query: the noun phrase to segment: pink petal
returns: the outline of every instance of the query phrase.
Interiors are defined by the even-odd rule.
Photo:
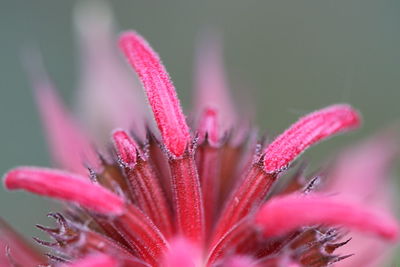
[[[91,254],[93,255],[89,255],[82,259],[80,259],[71,264],[64,264],[61,266],[66,267],[114,267],[119,266],[118,261],[110,256],[106,254]]]
[[[167,242],[164,236],[149,218],[134,205],[127,205],[125,212],[120,216],[116,217],[113,223],[115,228],[134,249],[138,256],[152,266],[157,266],[163,254],[167,247]]]
[[[363,232],[371,233],[381,237],[381,238],[393,241],[398,239],[399,233],[399,225],[394,219],[385,214],[382,214],[368,206],[364,206],[341,199],[337,199],[319,195],[308,196],[306,197],[293,194],[280,197],[275,197],[262,206],[255,216],[255,223],[261,227],[265,237],[279,236],[290,232],[300,227],[318,224],[322,224],[342,226],[354,229]]]
[[[154,114],[154,116],[166,147],[176,156],[181,156],[187,147],[191,139],[188,125],[186,124],[185,117],[183,113],[173,85],[165,68],[162,64],[158,56],[141,36],[134,32],[126,32],[120,36],[120,46],[128,60],[137,73],[142,82]]]
[[[194,102],[196,110],[196,114],[201,114],[209,107],[216,110],[219,114],[218,118],[218,122],[221,126],[221,132],[228,130],[234,126],[237,114],[236,113],[230,95],[222,59],[223,56],[221,40],[220,36],[212,32],[207,32],[202,39],[199,46],[196,59],[196,71],[195,98]]]
[[[203,199],[202,198],[200,183],[194,158],[194,154],[177,159],[174,159],[169,161],[172,180],[174,196],[174,201],[179,232],[197,244],[201,243],[204,239],[205,228]]]
[[[140,138],[145,138],[145,133],[144,120],[148,112],[143,93],[137,80],[130,73],[125,63],[119,56],[116,42],[117,38],[114,33],[114,23],[111,10],[105,2],[96,1],[93,3],[79,3],[75,18],[76,26],[79,39],[81,66],[81,76],[78,95],[77,99],[88,126],[100,145],[104,145],[104,142],[108,140],[110,132],[116,128],[121,128],[134,130],[136,135]]]
[[[122,130],[116,130],[113,134],[113,141],[119,157],[122,161],[125,164],[131,168],[133,168],[136,163],[138,150],[139,148],[135,141],[124,131]]]
[[[40,115],[45,128],[52,156],[54,160],[61,168],[81,174],[86,175],[88,172],[83,163],[89,163],[92,168],[98,168],[98,157],[87,138],[82,132],[67,109],[64,105],[55,91],[51,82],[41,65],[40,59],[34,58],[39,55],[28,55],[29,58],[27,67],[31,80],[33,86],[37,104],[39,108]]]
[[[188,240],[179,236],[170,242],[170,246],[167,252],[165,253],[162,266],[167,267],[192,267],[199,266],[200,260],[201,260],[200,255],[201,257],[200,251],[195,245]]]
[[[201,196],[199,179],[195,165],[194,158],[192,154],[187,157],[185,154],[191,141],[190,132],[183,113],[173,85],[167,73],[158,56],[141,36],[134,32],[123,33],[120,39],[120,47],[135,70],[142,82],[154,114],[155,119],[166,147],[172,154],[170,161],[170,167],[175,198],[175,205],[179,230],[185,236],[196,242],[201,242],[203,238],[204,228],[204,214]]]
[[[166,236],[170,236],[172,233],[171,216],[167,201],[159,180],[156,173],[153,168],[152,164],[143,158],[138,159],[137,154],[140,153],[138,146],[132,138],[125,132],[121,130],[114,131],[113,137],[116,149],[121,161],[126,168],[126,174],[129,180],[133,194],[137,200],[137,205],[147,214]]]
[[[278,172],[286,167],[297,157],[309,147],[317,142],[332,136],[334,134],[357,127],[360,123],[360,119],[359,115],[354,109],[347,105],[334,105],[324,109],[316,111],[301,118],[287,130],[275,139],[264,151],[265,155],[264,161],[265,171],[271,173]]]
[[[367,140],[359,145],[349,148],[339,154],[337,162],[327,175],[330,183],[327,188],[330,192],[337,192],[342,196],[350,197],[358,200],[375,209],[379,209],[390,213],[396,210],[397,199],[395,199],[396,192],[389,189],[395,187],[389,181],[391,172],[394,166],[394,159],[398,156],[399,146],[396,132],[388,131]],[[389,244],[361,234],[362,233],[353,233],[352,240],[348,245],[341,247],[338,253],[345,255],[355,253],[354,255],[345,261],[338,262],[336,265],[342,267],[349,266],[384,266],[385,260],[389,259],[393,249]]]
[[[10,190],[21,189],[40,195],[54,198],[75,203],[95,212],[113,215],[118,215],[122,213],[124,209],[124,204],[122,199],[108,190],[98,185],[92,183],[84,177],[56,170],[42,168],[28,167],[19,167],[6,173],[4,179],[5,187]]]

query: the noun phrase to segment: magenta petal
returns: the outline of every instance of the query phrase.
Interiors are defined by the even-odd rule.
[[[399,235],[399,224],[392,218],[385,214],[381,214],[379,211],[371,209],[369,206],[364,206],[344,200],[319,195],[305,196],[294,194],[285,196],[273,198],[263,205],[257,213],[255,217],[255,223],[260,226],[265,237],[271,237],[283,235],[304,226],[309,226],[322,224],[338,226],[342,226],[360,231],[374,234],[384,239],[394,241],[398,239]]]
[[[180,105],[179,99],[177,97],[175,89],[164,66],[163,66],[159,57],[153,50],[144,38],[134,32],[126,32],[120,36],[120,46],[125,55],[137,73],[142,82],[155,117],[157,124],[166,147],[176,156],[182,156],[190,141],[190,132]]]
[[[119,157],[122,162],[131,168],[133,168],[136,163],[138,151],[139,151],[139,148],[135,141],[124,131],[122,130],[116,130],[113,134],[113,141]]]
[[[11,190],[22,189],[40,195],[50,197],[75,203],[95,212],[113,215],[120,215],[124,209],[124,203],[122,199],[110,191],[96,184],[91,183],[87,178],[61,171],[43,168],[27,167],[20,167],[10,171],[5,174],[4,181],[6,188]]]
[[[392,131],[379,134],[354,147],[351,147],[339,154],[338,159],[328,173],[330,183],[326,189],[332,192],[336,192],[342,196],[351,197],[360,201],[371,207],[392,213],[396,208],[396,193],[389,189],[394,187],[389,181],[391,177],[391,171],[393,167],[400,148],[397,140],[398,135]],[[356,254],[345,261],[339,262],[335,265],[342,267],[359,266],[383,266],[385,261],[390,258],[390,254],[393,253],[390,244],[375,239],[364,235],[360,233],[353,233],[351,242],[345,246],[341,247],[338,252],[344,255],[354,253]]]
[[[317,142],[332,136],[334,134],[357,127],[360,123],[360,116],[353,108],[347,105],[334,105],[311,113],[301,118],[288,129],[274,140],[264,151],[265,155],[264,159],[265,171],[269,173],[279,172],[281,170],[287,167],[292,161],[309,147]]]

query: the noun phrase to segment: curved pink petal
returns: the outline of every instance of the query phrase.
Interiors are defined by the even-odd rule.
[[[395,199],[396,193],[389,189],[395,187],[389,182],[394,160],[397,156],[400,149],[396,133],[391,131],[385,132],[367,140],[359,145],[347,149],[338,155],[338,159],[327,175],[330,183],[326,189],[332,192],[336,192],[343,196],[349,197],[359,200],[373,208],[383,210],[388,212],[392,212],[396,209],[395,204],[399,202]],[[390,258],[393,248],[388,244],[379,240],[357,233],[353,233],[351,242],[345,246],[341,247],[337,252],[345,255],[354,253],[356,254],[345,261],[338,262],[336,265],[341,267],[354,266],[383,266],[386,260]]]
[[[384,239],[393,241],[398,239],[400,230],[397,221],[385,214],[381,214],[378,210],[371,209],[369,206],[365,206],[341,199],[337,199],[319,195],[307,196],[302,196],[295,194],[279,197],[275,197],[262,206],[255,216],[255,223],[260,226],[265,237],[271,237],[283,235],[304,226],[323,224],[338,226],[342,226],[364,232],[374,234]]]
[[[76,203],[90,210],[100,213],[114,215],[118,215],[122,213],[124,209],[124,203],[122,199],[110,191],[96,184],[91,183],[87,178],[61,171],[43,168],[27,167],[20,167],[10,171],[4,175],[4,181],[5,187],[10,190],[22,189],[36,194]]]
[[[114,21],[109,7],[104,1],[96,1],[92,3],[79,4],[75,18],[77,32],[80,49],[81,69],[81,74],[78,95],[78,102],[80,109],[86,119],[85,121],[93,135],[97,140],[98,144],[103,145],[108,140],[110,132],[116,128],[132,129],[139,138],[145,138],[145,133],[144,120],[149,111],[145,103],[145,99],[139,83],[129,72],[128,68],[118,53],[116,42],[117,38],[114,34]]]
[[[184,152],[191,140],[189,127],[186,122],[174,87],[165,68],[162,64],[160,58],[143,37],[134,32],[126,32],[120,36],[120,47],[125,54],[128,60],[137,73],[144,87],[156,121],[165,145],[175,156],[182,156]]]
[[[301,118],[288,129],[274,140],[264,151],[265,155],[264,160],[265,171],[269,173],[278,172],[286,167],[305,150],[312,145],[337,133],[357,127],[360,123],[360,116],[351,106],[341,104],[343,105],[334,105],[311,113]]]

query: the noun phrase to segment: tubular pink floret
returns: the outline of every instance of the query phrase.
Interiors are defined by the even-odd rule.
[[[286,167],[298,156],[309,147],[317,142],[327,138],[337,133],[359,126],[360,122],[360,117],[357,111],[352,108],[351,106],[343,104],[335,105],[316,111],[301,118],[287,130],[275,139],[264,151],[265,155],[264,161],[265,171],[269,173],[278,172]]]
[[[44,168],[24,167],[20,167],[10,171],[5,175],[4,180],[6,188],[11,190],[22,189],[36,194],[76,203],[92,211],[112,215],[121,215],[124,209],[124,203],[122,199],[108,190],[98,185],[92,183],[83,177],[65,172]]]
[[[127,32],[121,35],[119,45],[130,63],[137,73],[144,87],[156,121],[166,147],[176,156],[181,156],[185,150],[190,141],[190,132],[183,113],[173,85],[166,70],[158,56],[152,49],[143,37],[135,32]]]
[[[217,144],[219,139],[218,133],[218,115],[216,110],[211,108],[206,108],[203,113],[200,121],[199,128],[199,141],[200,143],[205,139],[206,134],[208,138],[209,143],[213,145]]]
[[[106,254],[92,254],[94,255],[89,255],[71,264],[67,264],[61,265],[64,267],[114,267],[118,266],[118,264],[117,260],[113,258]]]
[[[116,130],[112,135],[115,147],[119,156],[123,163],[130,167],[133,167],[136,163],[137,158],[138,146],[136,143],[125,131],[121,130]]]
[[[399,235],[399,225],[394,219],[369,207],[365,207],[353,202],[320,195],[305,196],[301,195],[293,194],[281,197],[275,197],[262,206],[255,216],[255,223],[261,227],[265,237],[270,237],[283,235],[292,231],[300,227],[319,224],[336,225],[355,229],[364,232],[368,232],[379,236],[385,239],[393,241],[398,239]]]

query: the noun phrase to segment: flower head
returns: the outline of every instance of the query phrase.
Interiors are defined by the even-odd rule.
[[[236,114],[230,114],[232,105],[224,97],[227,93],[224,86],[214,88],[215,99],[200,93],[196,125],[189,126],[170,78],[159,57],[143,37],[132,31],[120,35],[119,46],[141,81],[161,136],[148,128],[146,137],[119,128],[112,132],[113,150],[98,159],[85,134],[81,131],[62,105],[47,79],[34,79],[40,108],[58,164],[65,170],[30,167],[18,167],[5,174],[4,183],[9,190],[20,189],[62,201],[65,205],[65,212],[48,214],[58,223],[57,228],[37,227],[50,235],[54,242],[36,240],[41,244],[52,248],[55,252],[49,255],[49,261],[22,243],[21,239],[8,227],[1,225],[2,242],[7,242],[8,253],[0,258],[4,264],[30,266],[47,263],[64,266],[178,266],[325,266],[346,259],[350,254],[336,254],[337,249],[352,242],[345,239],[347,229],[388,241],[396,241],[399,236],[399,226],[396,220],[386,213],[349,198],[317,191],[314,178],[307,182],[300,179],[301,171],[294,176],[283,191],[272,190],[273,186],[280,183],[287,170],[301,153],[318,142],[359,126],[360,114],[348,104],[334,105],[311,113],[301,118],[269,144],[255,144],[242,130]],[[212,70],[218,70],[218,62],[208,50],[204,66],[213,66]],[[201,71],[201,88],[205,87],[207,69]],[[84,158],[89,167],[88,171],[80,163]],[[224,81],[221,77],[212,76],[211,80]],[[353,175],[357,176],[359,169],[353,168]]]

